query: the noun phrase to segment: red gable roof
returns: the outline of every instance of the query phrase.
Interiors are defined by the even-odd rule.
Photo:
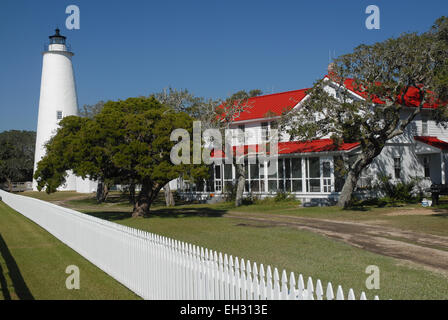
[[[280,116],[284,110],[290,110],[306,97],[306,93],[309,89],[310,88],[303,89],[278,93],[255,97],[248,99],[248,103],[249,107],[236,118],[235,117],[234,122],[266,118],[270,115]],[[405,96],[405,105],[412,107],[418,107],[420,99],[418,88],[410,88]],[[349,90],[366,99],[367,94],[356,89],[355,86],[354,79],[346,79],[344,82],[344,86]],[[430,109],[434,109],[439,106],[436,102],[427,103],[423,104],[423,108]],[[373,102],[379,104],[384,104],[384,102],[377,97],[373,97]],[[399,97],[397,101],[401,102],[401,97]],[[327,74],[325,78],[331,79]]]
[[[297,90],[260,96],[259,96],[248,99],[248,103],[249,107],[236,118],[234,120],[235,122],[249,120],[264,118],[270,113],[280,116],[284,110],[290,110],[296,105],[306,96],[306,91],[309,89],[300,89],[302,90]]]
[[[414,87],[410,87],[404,97],[405,105],[409,107],[418,107],[420,103],[420,99],[419,90]],[[362,92],[354,88],[355,86],[354,79],[347,78],[344,82],[344,86],[349,90],[364,98],[368,97],[367,96],[366,92]],[[426,102],[423,106],[423,108],[428,109],[436,109],[439,105],[433,101],[430,103]],[[384,101],[383,101],[377,97],[373,97],[372,102],[379,104],[384,104]],[[402,103],[401,96],[397,99],[399,103]],[[327,74],[325,77],[331,80],[331,79]],[[433,93],[428,91],[428,95]],[[434,100],[431,97],[430,100]]]
[[[443,150],[448,150],[448,143],[437,138],[438,137],[428,136],[414,136],[414,139],[440,149]]]
[[[338,146],[334,144],[333,140],[329,139],[318,139],[320,140],[304,141],[306,142],[296,141],[278,142],[278,154],[310,153],[314,152],[347,151],[351,150],[359,146],[359,143],[343,143]],[[244,154],[253,153],[258,153],[261,149],[261,145],[244,145]],[[225,152],[218,149],[215,153],[213,149],[211,157],[214,158],[225,158]],[[235,155],[237,146],[233,146],[233,151]]]

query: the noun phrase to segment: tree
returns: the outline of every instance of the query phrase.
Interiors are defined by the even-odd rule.
[[[99,113],[100,113],[104,106],[105,102],[101,100],[97,103],[93,105],[85,105],[81,108],[78,109],[79,115],[79,116],[88,118],[92,119],[93,117]]]
[[[178,112],[185,112],[195,119],[201,121],[202,129],[206,129],[213,128],[221,130],[222,137],[224,136],[225,130],[230,128],[231,124],[240,117],[240,114],[251,107],[249,100],[250,98],[261,95],[262,91],[258,89],[254,89],[247,92],[244,90],[240,90],[224,101],[220,100],[206,100],[200,97],[196,97],[187,90],[178,90],[170,88],[154,95],[156,98],[165,105]],[[242,196],[244,191],[245,177],[245,171],[244,164],[240,164],[238,160],[232,158],[232,162],[235,164],[236,168],[237,191],[236,206],[242,205]],[[174,200],[170,194],[169,183],[164,188],[166,192],[166,202],[167,206],[174,205]]]
[[[56,134],[47,145],[47,154],[38,165],[35,177],[40,188],[46,187],[47,192],[54,192],[63,181],[67,171],[72,170],[74,174],[95,179],[103,179],[115,182],[127,183],[131,181],[136,185],[140,185],[141,189],[134,204],[133,215],[135,217],[149,214],[151,205],[161,189],[168,182],[186,172],[193,176],[207,175],[208,171],[201,165],[175,165],[171,162],[170,153],[175,142],[169,140],[171,133],[174,129],[183,128],[192,133],[192,118],[182,112],[176,112],[161,104],[153,97],[147,98],[130,98],[124,101],[107,102],[102,110],[92,119],[76,117],[67,117],[63,119]]]
[[[204,111],[201,107],[203,103],[203,99],[195,96],[185,89],[181,90],[174,89],[170,87],[171,88],[166,89],[161,92],[153,94],[154,96],[159,102],[177,112],[184,112],[196,119],[200,118],[200,114]],[[164,188],[166,207],[175,206],[175,202],[173,194],[171,191],[170,185],[168,182],[163,188]]]
[[[443,17],[437,21],[431,30],[423,34],[409,33],[371,45],[359,45],[352,53],[344,55],[335,60],[329,73],[329,79],[336,83],[336,94],[333,95],[326,91],[327,79],[317,81],[300,107],[284,115],[282,127],[291,135],[291,139],[310,140],[330,136],[336,144],[354,141],[359,142],[361,151],[347,166],[347,176],[337,205],[344,207],[348,205],[362,170],[368,166],[381,152],[387,141],[404,133],[407,126],[421,111],[425,104],[438,102],[437,121],[446,121],[447,117],[446,104],[440,103],[447,98],[447,71],[448,62],[447,37],[448,19]],[[356,99],[347,88],[349,84],[354,89],[363,99]]]
[[[253,107],[248,99],[262,94],[262,90],[255,89],[248,92],[242,90],[235,93],[221,104],[217,109],[218,116],[214,118],[219,120],[215,124],[222,127],[220,129],[229,129],[232,123],[237,120],[241,113]],[[233,150],[226,150],[226,157],[232,157],[231,161],[235,166],[237,188],[235,200],[235,206],[238,207],[242,205],[245,182],[246,171],[247,169],[244,164],[244,160],[249,154],[235,155],[234,159],[233,154]],[[230,145],[229,141],[226,145]]]
[[[0,133],[0,182],[8,182],[9,191],[12,191],[12,182],[27,181],[31,181],[32,179],[34,163],[34,156],[36,133],[31,131],[24,131],[13,130]]]

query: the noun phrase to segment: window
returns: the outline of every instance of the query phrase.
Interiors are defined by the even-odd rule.
[[[268,172],[268,192],[276,192],[278,191],[278,187],[277,172],[278,174],[277,165],[279,164],[277,160],[272,160],[268,162],[267,170]]]
[[[423,159],[424,172],[424,176],[425,178],[429,178],[430,176],[430,157],[428,156],[424,156]]]
[[[428,120],[426,116],[422,116],[422,131],[421,135],[426,136],[428,135]]]
[[[399,157],[395,157],[394,160],[394,169],[395,179],[400,179],[401,173],[401,158]]]
[[[259,163],[260,182],[260,192],[265,192],[265,176],[266,178],[265,171],[265,164],[263,163]]]
[[[291,170],[292,190],[294,192],[302,192],[302,159],[300,158],[295,158],[291,159]]]
[[[57,111],[57,120],[61,120],[63,117],[63,112],[61,111]]]
[[[225,191],[229,191],[232,189],[233,183],[233,165],[231,164],[224,164],[224,187]]]
[[[269,126],[268,122],[265,122],[261,123],[261,141],[263,142],[268,141],[269,135]]]
[[[308,158],[307,161],[307,192],[319,192],[321,191],[320,184],[321,180],[320,179],[320,160],[317,156],[312,158]]]
[[[221,192],[222,190],[221,170],[221,166],[220,165],[216,165],[215,168],[215,191],[217,192]]]
[[[244,144],[245,140],[245,125],[240,125],[239,124],[238,129],[242,131],[242,133],[240,132],[238,132],[238,141],[240,144]]]
[[[329,161],[324,161],[322,162],[323,184],[323,192],[331,192],[331,165]]]
[[[254,164],[249,164],[249,168],[250,172],[249,174],[250,178],[250,191],[253,192],[259,192],[260,190],[259,181],[260,183],[259,176],[259,167],[258,163]]]

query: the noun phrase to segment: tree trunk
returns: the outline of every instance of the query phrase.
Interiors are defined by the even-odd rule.
[[[352,195],[357,185],[357,183],[363,169],[367,167],[374,159],[377,156],[381,153],[382,147],[371,145],[369,149],[364,153],[360,154],[349,171],[337,203],[339,207],[347,208],[350,204],[350,200],[352,199]]]
[[[137,200],[134,206],[134,211],[133,209],[132,217],[141,217],[148,216],[150,212],[150,207],[152,203],[157,196],[161,188],[158,184],[148,183],[143,182],[142,187]]]
[[[107,200],[109,193],[109,185],[108,183],[104,183],[103,192],[103,197],[102,202],[105,202]]]
[[[352,170],[350,171],[349,171],[343,187],[340,195],[338,201],[337,205],[341,207],[345,208],[349,205],[352,198],[352,195],[355,188],[359,177],[359,173],[357,174]]]
[[[109,193],[109,185],[101,179],[100,179],[98,183],[97,190],[96,198],[98,203],[102,203],[106,201]]]
[[[11,179],[7,178],[8,188],[10,193],[11,193],[13,192],[12,183]]]
[[[243,164],[237,164],[235,165],[236,169],[237,187],[235,202],[235,206],[238,207],[242,205],[243,200],[243,196],[245,184],[245,168]]]
[[[133,218],[139,217],[143,217],[149,215],[150,209],[150,203],[149,198],[148,196],[144,196],[140,197],[139,195],[139,198],[135,204],[134,209],[132,215]]]
[[[129,200],[130,204],[135,205],[135,183],[131,182],[129,188],[129,195],[130,193]]]
[[[167,208],[168,207],[175,206],[175,203],[173,195],[170,188],[170,183],[167,183],[164,187],[165,199]]]
[[[96,198],[98,203],[102,203],[103,199],[104,185],[104,183],[102,179],[100,179],[99,178],[97,187]]]

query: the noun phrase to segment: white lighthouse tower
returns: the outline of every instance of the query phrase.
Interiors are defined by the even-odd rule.
[[[36,143],[34,166],[35,171],[37,167],[37,164],[45,154],[45,144],[55,133],[58,127],[59,121],[64,117],[78,114],[78,106],[76,88],[72,63],[71,59],[74,54],[68,49],[66,42],[66,37],[61,35],[59,29],[56,29],[55,35],[49,36],[50,41],[48,46],[43,53],[43,61],[39,107]],[[59,189],[63,190],[76,190],[76,176],[70,174],[66,180],[66,184]],[[33,190],[37,190],[37,183],[33,180]]]

